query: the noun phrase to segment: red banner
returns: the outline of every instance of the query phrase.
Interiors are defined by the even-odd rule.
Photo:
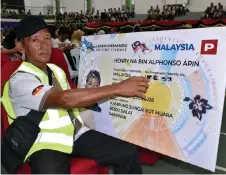
[[[143,26],[144,27],[154,27],[158,28],[169,27],[173,27],[173,28],[178,26],[183,27],[183,26],[186,28],[186,26],[194,27],[212,26],[221,25],[226,25],[226,19],[219,20],[215,20],[209,19],[211,20],[181,20],[157,21],[151,21],[133,22],[109,22],[91,23],[86,23],[86,28],[89,29],[95,29],[103,27],[126,27],[124,26],[132,27],[136,24],[140,24],[142,29]],[[187,27],[188,28],[190,27]]]

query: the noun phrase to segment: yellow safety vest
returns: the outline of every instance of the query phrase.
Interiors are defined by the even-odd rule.
[[[25,160],[32,154],[37,151],[44,149],[49,149],[58,151],[66,153],[71,153],[74,140],[73,141],[74,132],[75,128],[67,111],[63,109],[48,109],[39,125],[41,129],[35,142],[26,156]],[[49,84],[48,76],[41,70],[32,64],[27,62],[23,62],[18,69],[14,72],[12,76],[18,72],[24,72],[29,73],[35,76],[44,84]],[[10,118],[16,118],[16,116],[11,102],[9,96],[9,80],[5,85],[3,91],[2,102],[6,111],[8,115],[9,124],[11,124],[13,120]],[[70,88],[67,81],[66,76],[63,70],[57,66],[53,64],[46,64],[52,71],[58,82],[63,90],[71,89]],[[77,119],[84,125],[80,116],[77,108],[73,108],[73,112]]]

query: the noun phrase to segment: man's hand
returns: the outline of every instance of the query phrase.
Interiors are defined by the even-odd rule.
[[[73,89],[61,91],[56,89],[55,90],[51,90],[51,92],[47,98],[44,105],[44,109],[55,108],[71,109],[74,108],[82,108],[90,106],[97,103],[98,102],[109,99],[114,98],[118,96],[127,97],[137,97],[146,98],[144,94],[147,91],[148,87],[148,81],[146,78],[142,77],[133,77],[121,82],[111,85],[104,86],[99,88],[92,88],[84,89],[86,88],[78,89]]]
[[[146,93],[149,86],[148,83],[148,79],[144,77],[132,77],[119,83],[115,84],[116,91],[118,96],[127,97],[137,97],[146,98],[144,94]]]

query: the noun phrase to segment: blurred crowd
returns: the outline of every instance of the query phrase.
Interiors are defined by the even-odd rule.
[[[173,20],[175,17],[180,16],[185,16],[188,11],[189,13],[189,11],[184,5],[178,4],[174,4],[170,5],[164,5],[161,11],[158,5],[157,5],[155,9],[152,5],[150,8],[147,15],[146,21],[151,20]]]
[[[82,9],[79,14],[79,12],[70,12],[60,13],[56,14],[56,20],[61,22],[70,23],[84,23],[88,22],[93,23],[102,21],[107,22],[116,22],[127,21],[131,18],[135,18],[135,14],[134,10],[130,9],[126,9],[125,11],[121,11],[121,10],[119,7],[118,9],[114,8],[115,9],[109,8],[111,9],[104,9],[103,13],[102,11],[101,13],[98,9],[96,13],[95,13],[88,10],[84,13]]]
[[[82,9],[80,12],[72,12],[56,13],[55,15],[51,15],[49,9],[44,16],[40,11],[39,16],[43,16],[46,18],[55,18],[57,22],[61,22],[67,26],[71,26],[68,24],[77,23],[85,23],[90,22],[88,23],[105,22],[126,22],[130,20],[135,17],[135,13],[134,8],[123,8],[125,9],[117,8],[119,9],[113,8],[105,9],[101,13],[98,9],[95,14],[94,9],[91,11],[87,10],[85,13]],[[185,5],[179,4],[169,4],[162,7],[157,6],[155,7],[151,6],[148,11],[146,21],[153,20],[173,20],[177,17],[181,16],[185,16],[189,9]],[[201,19],[223,19],[226,14],[226,10],[223,5],[219,2],[217,5],[212,2],[206,9],[202,15]],[[1,13],[1,18],[19,19],[32,14],[29,9],[25,14],[25,10],[21,9],[16,10],[18,11],[7,9],[3,2]]]
[[[16,10],[2,9],[1,14],[1,18],[16,19],[21,19],[27,16],[32,15],[30,10],[29,9],[26,14],[25,12],[26,11],[21,9],[14,11]],[[47,18],[55,18],[55,16],[54,15],[50,15],[50,11],[48,9],[47,15],[44,16]],[[43,16],[44,15],[40,12],[39,11],[39,16]]]
[[[93,23],[102,21],[105,22],[118,22],[127,21],[130,19],[135,17],[135,13],[133,9],[126,8],[125,10],[121,10],[121,8],[115,9],[117,8],[110,8],[108,9],[104,9],[103,13],[102,11],[101,13],[98,9],[95,14],[93,11],[86,10],[88,11],[84,12],[83,11],[82,9],[80,12],[71,12],[57,13],[54,15],[50,15],[50,13],[48,10],[47,15],[43,15],[40,11],[39,16],[52,17],[56,19],[56,21],[66,23],[66,24],[71,23],[84,23],[88,22]],[[17,11],[4,8],[2,8],[1,15],[2,18],[15,19],[23,18],[24,17],[30,15],[32,15],[30,10],[28,10],[25,14],[25,11],[20,9]]]
[[[224,18],[225,15],[226,17],[226,8],[225,10],[223,6],[220,2],[216,5],[212,2],[206,9],[204,12],[204,13],[201,18],[202,19],[220,19]]]

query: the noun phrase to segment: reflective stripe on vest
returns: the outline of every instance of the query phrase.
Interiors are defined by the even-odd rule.
[[[40,143],[55,143],[62,144],[63,142],[63,145],[71,146],[73,143],[73,138],[75,138],[61,133],[53,133],[41,132],[43,133],[39,133],[37,138],[35,142],[35,144]]]
[[[6,111],[7,115],[11,117],[8,117],[8,121],[10,125],[13,121],[12,119],[15,119],[16,117],[12,104],[9,97],[9,82],[10,81],[6,82],[5,86],[4,86],[2,99],[1,101]]]
[[[39,127],[41,128],[41,132],[39,133],[38,137],[27,155],[25,160],[33,153],[39,150],[44,149],[51,149],[56,150],[67,153],[71,153],[72,149],[74,132],[74,126],[71,121],[70,117],[67,111],[62,109],[47,109],[42,121],[40,123]],[[32,64],[27,62],[23,62],[20,67],[16,70],[12,76],[17,72],[24,72],[29,73],[37,77],[43,84],[48,84],[48,77],[43,71],[36,67]],[[66,78],[64,71],[60,68],[53,64],[46,64],[52,70],[55,77],[63,90],[70,89],[69,85]],[[9,82],[7,82],[4,87],[3,93],[2,102],[7,112],[10,117],[15,118],[16,116],[11,102],[9,98]],[[74,108],[73,112],[76,118],[84,125],[80,116],[79,115],[78,109]],[[11,125],[12,120],[8,117],[9,122]]]

